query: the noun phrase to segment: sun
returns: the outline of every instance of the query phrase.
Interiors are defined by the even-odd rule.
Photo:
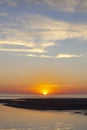
[[[47,95],[48,94],[45,90],[43,93],[43,95]]]

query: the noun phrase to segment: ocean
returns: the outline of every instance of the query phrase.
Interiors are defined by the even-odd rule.
[[[58,111],[36,110],[24,109],[5,106],[2,104],[0,104],[0,130],[87,130],[87,115],[82,114],[81,112],[79,113],[74,110],[70,111],[69,110],[65,111]],[[0,99],[13,99],[30,98],[45,98],[45,96],[41,95],[18,95],[0,94]],[[47,95],[46,98],[48,97],[49,98],[60,98],[64,97],[71,98],[69,97],[78,98],[86,98],[87,96],[87,95],[55,95],[57,96],[51,95]]]
[[[86,115],[78,114],[77,114],[73,111],[45,111],[33,110],[29,110],[17,108],[5,106],[4,107],[1,103],[0,108],[0,130],[87,130],[87,117]]]
[[[35,95],[21,94],[0,94],[0,99],[16,99],[21,98],[19,99],[24,98],[87,98],[87,95],[45,95],[47,96],[41,95]]]

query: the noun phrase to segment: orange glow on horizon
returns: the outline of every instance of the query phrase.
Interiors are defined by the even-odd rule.
[[[48,95],[49,93],[49,95],[56,94],[56,91],[57,93],[59,89],[60,88],[55,85],[49,84],[45,84],[47,85],[40,85],[32,90],[38,94],[44,95]]]
[[[8,93],[13,94],[22,94],[37,95],[45,95],[43,96],[48,95],[58,95],[63,94],[61,95],[66,94],[87,94],[87,88],[82,89],[84,88],[82,87],[78,87],[74,88],[73,86],[59,85],[50,84],[46,84],[44,85],[40,85],[33,87],[35,86],[28,86],[30,85],[23,87],[25,86],[11,87],[12,86],[5,88],[7,87],[0,87],[0,93],[5,93],[10,94]]]

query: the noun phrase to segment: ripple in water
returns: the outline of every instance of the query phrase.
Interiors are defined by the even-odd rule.
[[[56,124],[51,124],[50,126],[50,124],[46,122],[42,122],[35,124],[36,123],[32,123],[24,122],[26,123],[23,122],[19,124],[18,122],[18,124],[15,122],[4,122],[0,123],[0,130],[73,130],[73,128],[69,127],[68,124],[66,124],[62,122],[56,122]]]

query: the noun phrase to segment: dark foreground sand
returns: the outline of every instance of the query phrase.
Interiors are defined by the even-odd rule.
[[[85,110],[85,116],[87,113],[87,98],[41,98],[43,99],[39,98],[35,99],[37,98],[33,99],[2,99],[1,98],[0,103],[4,103],[3,104],[8,106],[20,108],[31,109],[42,110]],[[77,111],[77,113],[80,113],[80,111],[79,112]]]

